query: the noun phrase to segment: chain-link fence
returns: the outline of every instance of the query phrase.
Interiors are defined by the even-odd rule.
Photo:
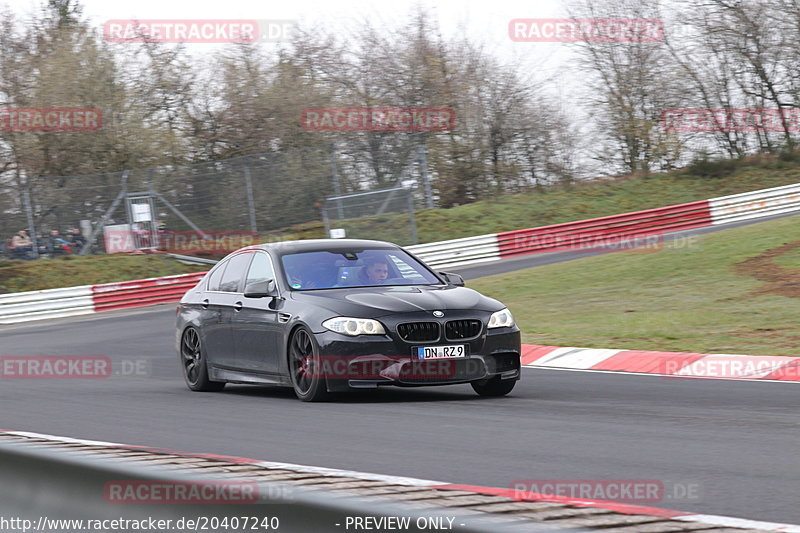
[[[24,178],[20,176],[0,178],[0,235],[5,245],[18,230],[25,229],[46,233],[55,228],[65,234],[71,228],[82,228],[90,243],[85,252],[104,250],[103,229],[109,226],[134,230],[134,248],[155,248],[156,230],[199,233],[238,231],[268,239],[266,234],[302,223],[318,224],[314,236],[328,235],[322,228],[325,217],[336,222],[332,227],[345,228],[349,238],[383,238],[407,245],[417,241],[413,226],[413,209],[430,206],[432,199],[426,164],[418,157],[425,152],[404,146],[392,176],[383,176],[380,182],[390,185],[377,191],[370,191],[377,181],[371,178],[369,166],[353,157],[352,153],[329,144],[183,166],[170,166],[91,175]],[[335,213],[330,210],[331,196],[337,197]],[[141,237],[143,231],[153,231],[153,237]]]
[[[328,197],[323,205],[323,219],[327,235],[334,237],[354,237],[367,239],[386,240],[402,245],[418,244],[415,214],[414,190],[409,187],[396,187],[394,188]]]

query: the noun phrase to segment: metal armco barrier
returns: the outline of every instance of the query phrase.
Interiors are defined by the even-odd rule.
[[[215,487],[224,482],[217,476],[172,472],[143,464],[135,467],[109,459],[68,456],[20,444],[1,443],[0,448],[0,516],[30,521],[29,531],[68,531],[99,530],[85,527],[87,521],[133,520],[146,523],[161,520],[171,520],[172,527],[162,529],[169,531],[190,530],[246,530],[241,525],[242,517],[259,524],[258,531],[307,532],[320,533],[345,531],[347,517],[409,517],[408,525],[402,531],[430,531],[425,525],[429,518],[439,518],[447,525],[447,517],[454,518],[457,525],[452,531],[467,533],[511,532],[516,530],[508,521],[489,514],[467,514],[458,510],[444,512],[380,500],[346,497],[323,490],[314,490],[271,482],[244,481],[257,496],[257,500],[244,502],[214,501],[207,503],[183,503],[185,499],[154,503],[109,501],[109,486],[142,486],[162,488],[193,484],[198,487]],[[113,527],[109,521],[100,531],[156,530],[159,526],[144,527]],[[175,527],[176,521],[208,519],[207,527]],[[211,527],[215,520],[239,518],[239,528]],[[552,527],[525,524],[527,532],[553,531]],[[81,524],[64,524],[68,520],[83,520]],[[262,526],[264,519],[270,520],[268,529]]]
[[[800,210],[800,183],[785,186],[717,198],[709,200],[714,225],[736,222],[792,212]]]
[[[479,236],[404,247],[409,251],[424,261],[430,266],[436,268],[444,268],[497,260],[498,256],[497,234],[487,234]]]
[[[195,273],[104,284],[91,286],[95,312],[137,307],[180,300],[185,292],[196,285],[204,276],[205,272]]]
[[[11,324],[33,320],[74,316],[93,313],[94,309],[91,285],[16,293],[0,295],[0,324]]]
[[[632,241],[638,238],[691,229],[710,225],[712,220],[708,200],[630,213],[528,229],[499,233],[497,237],[501,258],[531,253],[563,251],[569,249],[590,248],[594,246],[636,245],[625,241]]]
[[[800,211],[800,183],[671,206],[554,225],[444,241],[405,247],[412,253],[436,269],[454,268],[527,254],[598,248],[623,249],[649,245],[649,240],[668,233]],[[202,279],[204,272],[106,284],[0,295],[0,324],[10,324],[32,320],[63,317],[177,301],[189,289]]]
[[[207,265],[214,265],[219,261],[206,258],[185,255],[179,254],[168,253],[167,256],[186,264]]]
[[[50,318],[57,318],[84,315],[102,311],[139,307],[162,303],[178,301],[186,291],[198,283],[206,272],[194,273],[113,283],[7,294],[0,296],[0,324],[12,324]]]

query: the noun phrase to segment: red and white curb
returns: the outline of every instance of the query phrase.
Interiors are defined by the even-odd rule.
[[[329,468],[243,458],[212,454],[189,453],[145,446],[128,445],[108,442],[56,436],[31,432],[0,430],[0,436],[5,435],[50,441],[63,444],[76,444],[157,453],[165,453],[187,457],[224,460],[228,462],[288,470],[304,473],[311,473],[326,476],[351,478],[368,481],[378,481],[410,487],[426,487],[438,490],[467,491],[487,495],[504,497],[517,501],[558,503],[566,505],[604,509],[623,514],[648,516],[727,527],[791,533],[800,533],[800,525],[769,522],[715,515],[699,514],[659,508],[608,501],[565,497],[514,490],[516,489],[446,483],[438,481]]]
[[[526,367],[603,372],[618,372],[681,378],[691,378],[788,382],[800,382],[800,357],[768,356],[756,356],[732,354],[707,354],[684,352],[669,352],[634,350],[584,348],[535,345],[523,345],[522,356],[522,365]]]

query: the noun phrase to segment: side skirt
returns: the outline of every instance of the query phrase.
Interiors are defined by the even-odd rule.
[[[213,381],[222,381],[230,383],[249,384],[263,384],[270,385],[291,386],[290,380],[286,377],[272,374],[252,373],[239,370],[228,369],[210,365],[209,370],[209,378]]]

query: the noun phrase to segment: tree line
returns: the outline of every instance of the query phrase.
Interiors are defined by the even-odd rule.
[[[331,170],[332,158],[341,192],[390,187],[403,180],[423,143],[438,207],[452,207],[503,193],[521,192],[603,175],[671,170],[697,159],[794,150],[798,128],[750,128],[747,132],[721,127],[716,132],[682,131],[663,127],[665,109],[794,109],[800,102],[800,6],[796,0],[571,0],[564,6],[571,17],[660,19],[664,25],[664,39],[645,42],[576,42],[566,68],[577,83],[570,95],[551,90],[556,81],[488,51],[485,44],[464,35],[446,38],[437,19],[421,7],[391,28],[366,22],[347,35],[300,23],[288,41],[277,44],[232,44],[199,59],[182,45],[109,43],[83,15],[79,0],[47,0],[33,19],[25,20],[7,9],[0,16],[0,108],[85,107],[102,109],[104,127],[95,131],[36,133],[0,129],[0,208],[6,217],[23,212],[24,192],[31,191],[36,218],[44,220],[70,198],[70,215],[96,219],[98,205],[81,207],[81,198],[99,188],[114,189],[119,170],[160,167],[158,189],[174,199],[201,197],[203,209],[224,213],[232,208],[229,194],[210,181],[194,183],[188,170],[177,175],[163,170],[202,164],[203,176],[212,175],[216,164],[253,154],[280,159],[282,171],[254,175],[255,185],[272,211],[291,204],[296,211],[285,221],[317,218],[315,203],[333,192]],[[441,107],[454,111],[455,125],[451,130],[414,134],[374,131],[325,132],[304,130],[299,121],[304,108],[338,107]],[[237,178],[226,185],[231,190],[241,186]]]

